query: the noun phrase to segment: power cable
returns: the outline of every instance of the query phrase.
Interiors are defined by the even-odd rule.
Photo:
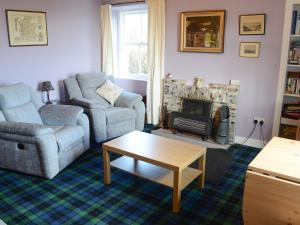
[[[243,145],[246,143],[253,134],[257,127],[258,121],[254,121],[254,125],[251,131],[245,140],[242,144]]]

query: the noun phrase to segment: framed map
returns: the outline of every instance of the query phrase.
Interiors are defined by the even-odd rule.
[[[20,46],[39,46],[48,45],[47,29],[46,12],[25,11],[13,10],[6,10],[7,24],[9,44],[11,47]]]

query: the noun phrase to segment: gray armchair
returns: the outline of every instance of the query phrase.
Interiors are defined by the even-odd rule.
[[[142,131],[144,127],[145,110],[145,106],[142,100],[142,96],[140,95],[124,91],[115,102],[114,106],[110,105],[107,101],[96,93],[97,88],[103,84],[107,78],[114,82],[112,78],[107,76],[103,73],[98,73],[96,74],[79,74],[74,77],[64,80],[64,82],[69,100],[71,104],[83,107],[90,120],[90,126],[93,139],[97,142],[102,142],[125,134],[134,130],[138,130]]]
[[[37,92],[22,83],[13,85],[0,87],[0,167],[3,168],[43,177],[51,179],[89,148],[90,144],[89,137],[89,122],[87,116],[83,113],[83,109],[79,107],[63,105],[43,105]]]

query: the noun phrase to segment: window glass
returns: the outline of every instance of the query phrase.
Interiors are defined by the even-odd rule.
[[[146,10],[142,10],[140,11],[123,11],[119,13],[119,27],[118,25],[119,40],[118,53],[118,65],[119,77],[131,79],[141,79],[145,80],[147,76],[148,71],[148,66],[147,57],[148,53],[147,49],[148,43],[148,15]]]

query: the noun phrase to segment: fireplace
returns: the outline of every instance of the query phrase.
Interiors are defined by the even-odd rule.
[[[192,99],[212,101],[212,117],[214,122],[213,135],[217,143],[220,142],[232,144],[234,143],[236,126],[236,118],[238,106],[239,85],[231,84],[221,84],[211,83],[205,86],[201,86],[189,85],[186,80],[176,80],[167,78],[169,79],[164,79],[163,90],[162,124],[165,129],[172,129],[171,118],[173,112],[182,112],[182,99]],[[221,112],[226,112],[223,116]]]
[[[204,141],[210,138],[212,134],[213,125],[212,112],[212,101],[191,99],[183,98],[182,101],[182,106],[180,112],[172,112],[171,123],[172,128],[176,131],[185,132],[195,134],[201,136]]]

